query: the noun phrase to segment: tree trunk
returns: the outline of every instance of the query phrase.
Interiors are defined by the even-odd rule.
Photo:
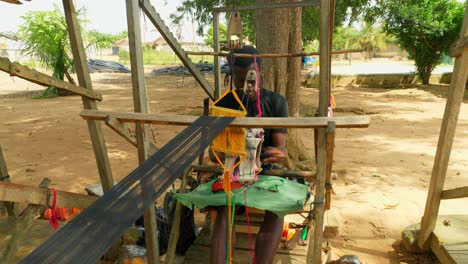
[[[300,53],[302,46],[302,33],[301,8],[281,8],[277,9],[257,10],[256,14],[257,46],[261,53]],[[295,58],[286,58],[262,59],[262,87],[272,90],[286,97],[289,107],[289,115],[295,117],[299,116],[300,102],[299,97],[301,77],[301,64],[300,57]],[[288,154],[290,158],[290,167],[294,167],[306,161],[313,161],[312,156],[305,151],[303,142],[297,131],[290,129],[287,140],[287,144]],[[295,2],[298,0],[258,0],[255,2],[259,5],[280,2]],[[310,166],[300,166],[300,169],[305,169]]]

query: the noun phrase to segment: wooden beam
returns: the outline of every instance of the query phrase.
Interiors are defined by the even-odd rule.
[[[176,248],[179,238],[180,224],[183,205],[177,200],[174,216],[169,239],[168,244],[165,263],[175,263],[175,255]],[[181,184],[179,189],[179,193],[186,193],[186,186],[192,170],[190,167],[184,174],[182,178]]]
[[[213,89],[211,86],[201,73],[190,60],[185,52],[164,22],[149,1],[150,0],[140,0],[140,6],[143,11],[153,24],[158,30],[161,35],[166,41],[173,50],[184,65],[193,76],[200,85],[211,99],[215,98]]]
[[[143,56],[139,13],[140,9],[138,0],[126,0],[127,19],[130,56],[134,110],[136,112],[147,114],[149,111],[145,81],[144,77]],[[157,227],[155,206],[152,204],[144,211],[145,233],[145,237],[147,252],[148,263],[153,264],[160,263],[159,256],[159,248]],[[140,165],[145,162],[150,155],[149,150],[149,144],[146,133],[149,128],[147,124],[141,123],[136,123],[136,140],[138,152],[138,161]]]
[[[438,241],[440,240],[432,233],[430,239],[430,247],[433,252],[441,263],[444,264],[460,264],[455,261],[450,255],[447,251],[442,244],[442,241]]]
[[[259,174],[276,176],[283,177],[288,177],[307,178],[311,178],[307,180],[312,180],[316,177],[316,173],[312,171],[292,171],[277,169],[271,169],[264,172],[262,172]],[[194,172],[203,173],[214,173],[221,174],[225,171],[220,167],[216,166],[198,165],[192,165],[192,168]]]
[[[221,84],[220,80],[221,76],[221,68],[219,56],[214,56],[214,100],[218,99],[221,95]],[[220,51],[219,34],[219,12],[213,12],[213,38],[214,52],[217,53]],[[188,51],[187,54],[189,54]]]
[[[10,177],[8,173],[8,168],[7,170],[6,162],[4,158],[2,149],[0,144],[0,182],[2,181],[7,182],[11,182]],[[3,203],[3,205],[6,209],[9,216],[16,216],[16,213],[14,207],[14,203],[6,202],[0,202],[0,207]]]
[[[17,219],[15,226],[15,231],[9,241],[1,258],[0,259],[0,263],[13,263],[13,258],[15,257],[18,247],[18,243],[25,239],[25,235],[32,225],[33,221],[36,217],[45,207],[38,205],[29,204],[23,212],[22,214],[22,218]],[[50,179],[44,178],[41,182],[39,186],[41,188],[48,188],[50,183]]]
[[[219,7],[213,8],[214,13],[215,12],[225,12],[242,11],[253,10],[264,9],[285,8],[303,7],[314,6],[319,6],[320,1],[318,0],[311,0],[307,1],[294,2],[284,3],[275,3],[258,5],[240,6],[236,6],[235,8],[231,7]]]
[[[315,184],[314,205],[313,210],[314,221],[311,221],[309,228],[311,233],[309,241],[307,257],[307,263],[321,263],[322,248],[323,236],[324,218],[325,186],[325,181],[327,161],[326,144],[326,129],[321,127],[318,131],[318,144],[317,167],[317,175]]]
[[[370,124],[370,116],[338,116],[336,117],[323,117],[271,118],[256,118],[252,117],[244,118],[236,118],[230,125],[230,127],[238,127],[253,128],[257,127],[268,128],[326,128],[329,121],[332,121],[336,123],[336,128],[367,128]],[[79,115],[86,120],[97,120],[104,121],[107,116],[110,115],[122,122],[155,124],[162,125],[182,125],[187,126],[194,122],[198,117],[194,116],[180,115],[164,115],[148,114],[125,112],[95,111],[84,110]]]
[[[326,175],[325,186],[326,190],[325,201],[325,210],[330,210],[331,208],[331,195],[333,190],[332,187],[332,180],[331,178],[333,161],[335,142],[335,123],[332,123],[327,127],[326,144],[327,159],[326,166]]]
[[[121,136],[128,142],[134,146],[137,147],[136,134],[135,130],[127,126],[127,124],[119,121],[119,120],[111,116],[107,116],[105,120],[106,125],[116,132],[117,134]],[[149,155],[151,155],[155,153],[155,152],[159,150],[152,142],[148,141]]]
[[[331,11],[330,0],[320,0],[320,17],[319,40],[319,58],[320,62],[319,87],[319,101],[318,116],[322,117],[327,116],[330,98],[331,62],[331,46],[330,17]]]
[[[256,54],[255,56],[259,58],[274,58],[291,57],[314,56],[321,54],[318,52],[310,52],[308,53],[294,53],[272,54]],[[217,52],[216,50],[213,52],[204,52],[190,51],[186,51],[187,56],[188,55],[202,55],[223,56],[229,56],[232,54],[225,52]],[[352,53],[363,52],[363,50],[361,49],[350,49],[348,50],[339,50],[331,51],[331,54],[341,54]],[[250,54],[234,53],[233,55],[234,57],[253,58],[254,55]]]
[[[121,122],[117,119],[116,118],[109,115],[105,119],[105,124],[113,130],[119,135],[121,136],[128,142],[134,146],[137,147],[137,143],[135,135],[135,131],[127,126],[127,124]]]
[[[18,63],[14,63],[10,62],[8,58],[0,57],[0,70],[10,74],[10,75],[18,77],[40,85],[54,87],[58,89],[66,91],[89,98],[89,99],[102,101],[102,96],[90,90],[84,88],[47,75],[37,71],[29,68]]]
[[[464,198],[468,197],[468,186],[464,186],[466,187],[463,187],[447,190],[442,191],[441,198],[442,199],[449,199]]]
[[[20,203],[25,203],[46,206],[48,205],[46,200],[48,191],[47,189],[24,185],[4,182],[0,182],[0,201],[6,201]],[[57,206],[61,207],[72,208],[85,208],[92,204],[97,198],[93,196],[90,196],[81,194],[62,191],[57,191]]]
[[[447,97],[447,101],[441,127],[439,139],[434,163],[432,173],[424,215],[421,224],[421,230],[418,241],[418,246],[423,248],[428,246],[427,240],[435,227],[442,193],[448,166],[454,138],[461,104],[463,100],[468,72],[468,53],[464,52],[461,56],[456,57],[453,74]],[[468,5],[466,5],[464,19],[462,29],[460,33],[460,39],[468,34]]]
[[[82,39],[80,27],[72,0],[63,0],[64,11],[67,24],[67,28],[73,55],[73,59],[80,86],[92,91],[93,90]],[[101,125],[97,122],[90,119],[87,123],[99,173],[104,192],[110,190],[114,185],[110,164]],[[97,110],[97,106],[96,102],[85,97],[82,97],[82,102],[85,109],[92,110]]]

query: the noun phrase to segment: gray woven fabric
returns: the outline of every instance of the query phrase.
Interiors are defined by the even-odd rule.
[[[34,251],[23,259],[20,263],[49,263],[53,264],[62,263],[96,263],[107,250],[135,221],[149,206],[153,206],[155,201],[191,164],[209,145],[219,133],[232,122],[233,118],[226,118],[203,116],[198,119],[152,156],[84,211],[68,223]]]

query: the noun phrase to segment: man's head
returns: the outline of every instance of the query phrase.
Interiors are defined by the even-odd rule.
[[[247,74],[250,70],[254,70],[254,62],[253,58],[237,57],[228,57],[229,60],[233,59],[232,67],[231,71],[232,73],[233,83],[236,89],[243,89]],[[232,53],[245,54],[259,54],[259,51],[255,48],[251,46],[244,46],[243,48],[237,49],[232,51]],[[260,60],[259,58],[256,59],[259,69],[260,67]],[[253,97],[256,94],[252,94]]]

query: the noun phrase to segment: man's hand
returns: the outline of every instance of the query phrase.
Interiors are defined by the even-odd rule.
[[[265,157],[262,161],[264,163],[274,163],[283,164],[285,163],[287,159],[287,155],[286,154],[282,149],[274,147],[270,147],[266,148],[264,153],[263,154],[264,158]]]

